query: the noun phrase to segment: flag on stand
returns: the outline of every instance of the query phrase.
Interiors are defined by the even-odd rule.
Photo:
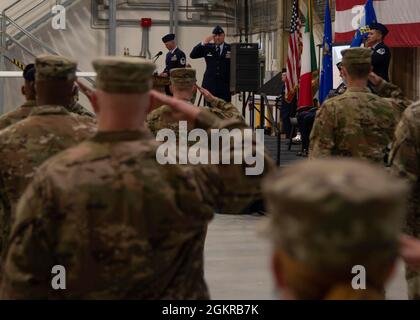
[[[330,91],[333,87],[333,70],[332,47],[332,25],[331,14],[329,2],[327,0],[325,13],[324,26],[323,51],[323,55],[321,76],[320,80],[319,101],[321,105],[324,102]]]
[[[290,27],[289,44],[288,49],[287,64],[286,68],[287,70],[287,74],[285,96],[286,101],[291,102],[295,96],[299,83],[299,79],[301,71],[301,55],[302,39],[302,35],[300,30],[302,25],[299,16],[299,0],[294,0],[293,5],[291,22]]]
[[[361,18],[358,30],[356,32],[351,44],[351,47],[359,47],[365,42],[363,41],[367,39],[367,36],[369,32],[369,26],[370,26],[378,21],[377,20],[375,10],[373,6],[373,0],[368,0],[365,5],[364,8],[363,16]]]
[[[298,109],[305,108],[313,106],[313,99],[312,84],[313,74],[316,74],[317,68],[317,64],[316,55],[313,32],[313,17],[312,13],[313,7],[312,0],[308,0],[308,10],[306,19],[305,32],[303,36],[303,44],[301,75],[299,85],[299,90]]]

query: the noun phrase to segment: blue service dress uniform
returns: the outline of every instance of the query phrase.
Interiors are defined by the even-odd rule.
[[[164,72],[168,74],[169,75],[171,70],[177,68],[185,68],[186,66],[186,56],[184,52],[178,48],[176,48],[173,52],[169,51],[166,56],[166,66],[164,70]]]
[[[373,72],[375,73],[384,79],[389,82],[389,68],[391,57],[391,53],[389,48],[382,42],[373,47],[372,49],[373,53],[372,54],[372,60]]]
[[[191,59],[205,58],[206,64],[207,65],[203,80],[202,86],[215,96],[231,103],[230,80],[231,45],[224,43],[223,46],[222,51],[219,55],[217,52],[217,46],[214,44],[207,44],[203,45],[201,43],[194,47],[190,55]]]

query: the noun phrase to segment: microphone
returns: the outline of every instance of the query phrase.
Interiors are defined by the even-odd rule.
[[[157,60],[163,53],[162,51],[161,51],[160,51],[152,58],[154,59],[153,62],[154,64]]]

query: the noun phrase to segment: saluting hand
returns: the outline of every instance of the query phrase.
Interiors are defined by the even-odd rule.
[[[215,98],[207,89],[200,87],[196,85],[197,88],[203,96],[207,102],[212,102]]]
[[[200,112],[200,109],[191,104],[186,102],[166,95],[159,92],[155,90],[151,90],[150,94],[153,99],[159,101],[162,105],[166,105],[172,108],[173,112],[173,118],[177,120],[185,120],[194,122],[197,118]]]
[[[382,78],[375,73],[373,72],[371,72],[368,77],[369,81],[375,86],[376,86],[380,85],[383,80]]]
[[[400,252],[401,256],[408,266],[414,269],[416,268],[420,268],[420,240],[417,239],[406,235],[402,235],[400,239]]]
[[[93,90],[78,80],[77,79],[76,83],[80,90],[89,100],[92,103]]]
[[[204,45],[205,44],[207,44],[211,42],[212,41],[214,41],[214,36],[212,35],[208,36],[203,40]]]

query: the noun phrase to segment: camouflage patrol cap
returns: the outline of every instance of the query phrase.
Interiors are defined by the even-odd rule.
[[[351,48],[343,50],[341,53],[343,57],[342,62],[344,65],[367,64],[371,64],[372,62],[372,50],[369,48],[356,47],[358,48]]]
[[[351,263],[357,264],[376,265],[380,262],[392,262],[398,252],[398,237],[400,233],[404,215],[406,184],[389,175],[384,169],[360,160],[334,159],[299,162],[266,179],[263,185],[263,190],[270,216],[268,230],[276,245],[294,259],[315,268],[328,268],[341,270]]]
[[[127,94],[144,93],[152,89],[153,83],[153,73],[156,67],[155,64],[148,60],[140,58],[128,57],[104,57],[93,61],[93,66],[97,74],[96,83],[96,88],[103,90],[110,93],[122,93]]]
[[[196,76],[196,70],[191,68],[175,68],[177,69],[172,69],[170,73],[170,79],[172,84],[178,87],[189,87],[193,86],[196,82],[197,81]]]
[[[73,81],[76,79],[76,75],[77,63],[65,57],[60,56],[48,55],[39,56],[35,59],[36,81],[43,80],[64,80]]]

